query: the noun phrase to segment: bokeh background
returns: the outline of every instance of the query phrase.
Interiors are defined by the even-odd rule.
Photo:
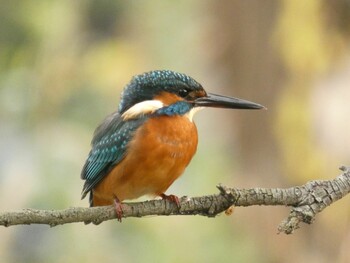
[[[339,175],[338,166],[350,164],[350,106],[350,1],[346,0],[217,1],[188,1],[26,0],[1,1],[0,12],[0,211],[25,208],[60,209],[75,206],[87,206],[88,200],[80,200],[81,187],[80,171],[87,155],[93,130],[105,116],[117,108],[120,92],[133,75],[154,69],[169,69],[185,73],[195,78],[209,91],[248,99],[268,106],[268,111],[234,111],[214,109],[199,112],[195,118],[200,136],[198,152],[185,174],[169,189],[169,193],[192,196],[216,193],[216,183],[239,187],[288,187],[314,179],[328,179]],[[214,219],[180,216],[127,219],[121,224],[111,221],[98,225],[72,224],[50,228],[46,226],[19,226],[0,229],[0,262],[319,262],[350,262],[350,243],[349,198],[346,197],[324,211],[311,226],[304,226],[292,235],[277,234],[277,226],[290,209],[282,207],[260,207],[236,208],[232,216],[222,215]]]

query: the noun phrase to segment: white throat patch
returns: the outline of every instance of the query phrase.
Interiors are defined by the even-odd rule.
[[[163,107],[164,105],[161,101],[157,100],[147,100],[136,104],[130,108],[122,114],[122,118],[125,120],[132,119],[145,114],[152,113],[159,109]]]
[[[193,122],[193,118],[194,114],[200,110],[204,109],[202,108],[204,107],[195,107],[193,108],[187,113],[184,115],[192,122]]]

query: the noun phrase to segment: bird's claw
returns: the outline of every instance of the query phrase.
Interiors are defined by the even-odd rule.
[[[119,222],[122,222],[122,218],[123,214],[122,204],[116,196],[115,195],[114,202],[114,206],[116,214],[116,217]]]
[[[176,204],[176,205],[179,209],[181,207],[180,202],[180,200],[178,196],[174,195],[167,195],[163,193],[163,194],[160,195],[160,197],[164,200],[168,200]]]

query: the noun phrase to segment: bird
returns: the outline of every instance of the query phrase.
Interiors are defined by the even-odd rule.
[[[166,191],[174,181],[180,177],[196,152],[198,141],[197,129],[193,119],[194,114],[200,110],[206,107],[236,109],[264,109],[262,105],[246,100],[209,93],[195,80],[187,75],[169,70],[156,70],[137,75],[135,75],[122,91],[118,109],[107,117],[95,130],[91,144],[91,149],[81,172],[81,178],[85,180],[82,192],[82,200],[90,192],[90,206],[99,206],[114,205],[117,218],[120,222],[123,215],[122,201],[131,200],[147,195],[169,200],[180,206],[179,198],[175,195],[165,195]]]

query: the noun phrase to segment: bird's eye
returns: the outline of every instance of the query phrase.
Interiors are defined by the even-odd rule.
[[[186,97],[189,93],[189,90],[185,89],[180,89],[179,91],[179,95],[182,97]]]

